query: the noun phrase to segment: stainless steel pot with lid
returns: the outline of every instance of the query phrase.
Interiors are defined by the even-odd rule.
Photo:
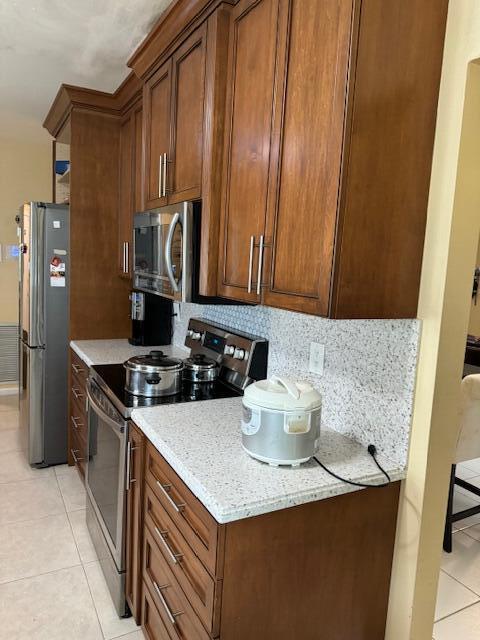
[[[152,397],[173,395],[179,392],[181,387],[183,364],[182,360],[165,354],[161,351],[153,350],[148,353],[150,354],[135,356],[129,359],[123,365],[126,371],[126,382],[125,387],[126,391],[134,395],[138,395],[148,397]]]
[[[218,366],[216,361],[202,354],[196,354],[189,357],[184,360],[183,379],[190,382],[212,382],[218,377]]]

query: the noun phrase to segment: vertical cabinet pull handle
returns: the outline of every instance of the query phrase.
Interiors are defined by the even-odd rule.
[[[264,236],[262,235],[260,236],[259,249],[258,265],[257,284],[257,290],[256,292],[259,296],[261,292],[261,284],[263,265],[264,242]]]
[[[255,236],[252,235],[250,238],[250,249],[249,256],[248,279],[248,284],[247,289],[248,293],[252,293],[252,287],[253,265],[253,256],[254,250]]]
[[[128,274],[129,272],[129,243],[124,241],[123,246],[123,273]]]
[[[162,197],[162,155],[160,155],[159,158],[159,164],[158,183],[158,198]]]
[[[164,197],[166,196],[166,192],[167,172],[167,155],[165,152],[163,155],[163,187],[162,196]]]
[[[136,450],[136,446],[134,448],[129,440],[127,443],[127,449],[126,472],[126,490],[129,491],[131,486],[137,480],[131,477],[131,470],[132,452]]]

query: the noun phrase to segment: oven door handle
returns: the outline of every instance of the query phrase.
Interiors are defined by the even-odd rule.
[[[165,244],[165,264],[169,281],[171,285],[174,292],[178,293],[180,289],[178,283],[175,278],[172,265],[171,258],[173,236],[175,228],[178,223],[180,218],[180,215],[177,211],[173,216],[169,227]]]
[[[124,424],[120,425],[107,414],[103,410],[96,402],[94,398],[90,392],[90,382],[86,388],[89,407],[105,422],[112,428],[119,437],[123,434],[125,428]]]

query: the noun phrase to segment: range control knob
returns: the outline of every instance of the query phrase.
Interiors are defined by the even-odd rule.
[[[233,355],[234,359],[243,360],[245,357],[245,350],[240,348],[235,348],[234,353]]]
[[[188,330],[188,335],[192,340],[196,341],[200,341],[202,337],[202,333],[194,331],[195,330]]]
[[[224,354],[228,356],[233,356],[235,352],[235,346],[233,345],[226,345],[224,348]]]

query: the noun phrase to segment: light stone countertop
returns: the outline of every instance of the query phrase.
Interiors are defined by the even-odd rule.
[[[127,339],[104,339],[102,340],[78,340],[70,342],[70,346],[81,359],[89,366],[96,364],[111,364],[122,363],[129,358],[136,355],[145,354],[154,349],[161,350],[166,354],[181,358],[186,358],[189,354],[189,349],[172,345],[165,345],[156,347],[134,346],[130,344]]]
[[[241,398],[213,400],[192,403],[165,405],[132,411],[132,419],[144,433],[179,476],[219,523],[225,523],[354,491],[358,488],[337,480],[312,461],[295,468],[270,466],[253,459],[243,450],[241,442]],[[376,483],[384,478],[363,446],[335,431],[322,427],[320,451],[318,457],[326,466],[339,475],[358,482]],[[377,457],[393,481],[405,478],[405,468],[383,456]]]

